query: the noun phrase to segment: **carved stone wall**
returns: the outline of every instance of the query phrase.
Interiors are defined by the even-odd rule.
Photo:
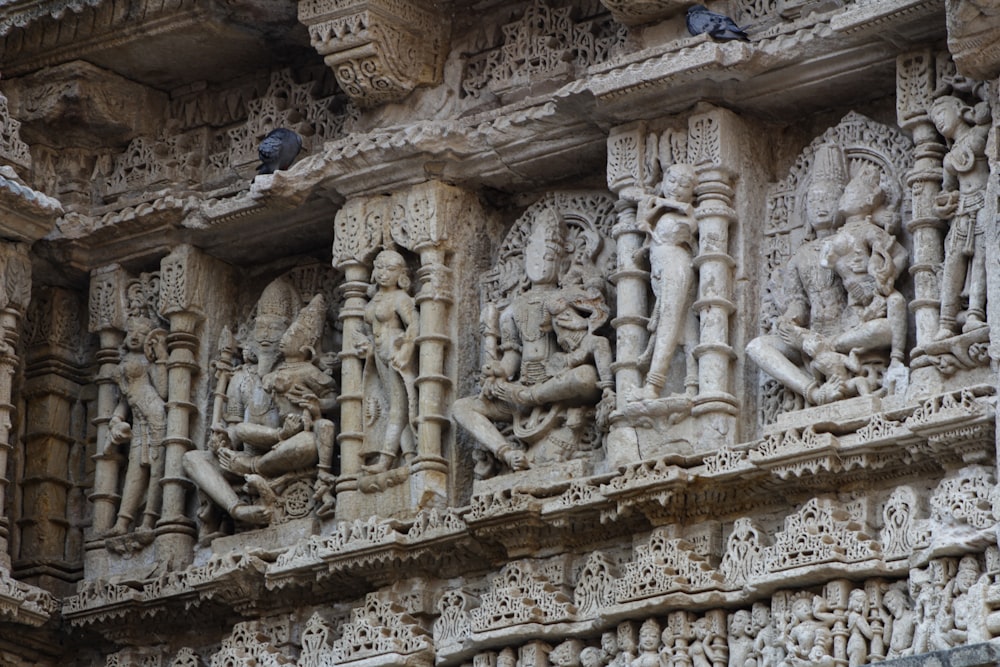
[[[0,331],[0,662],[6,665],[209,667],[260,665],[388,667],[856,667],[862,665],[988,665],[1000,663],[1000,497],[996,456],[1000,302],[1000,114],[997,10],[978,0],[797,0],[709,2],[708,9],[746,29],[746,41],[688,28],[687,4],[661,0],[187,2],[95,0],[0,3]],[[280,167],[257,169],[261,140],[277,127],[296,133],[302,149]]]

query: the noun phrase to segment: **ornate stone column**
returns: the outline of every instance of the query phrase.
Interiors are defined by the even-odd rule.
[[[9,481],[7,466],[12,448],[10,437],[13,420],[13,384],[20,360],[17,355],[20,322],[30,300],[31,268],[27,245],[22,243],[2,243],[0,247],[0,307],[0,566],[9,570],[11,563],[9,549],[9,522],[6,505]]]
[[[906,176],[906,183],[912,194],[912,218],[906,225],[913,238],[910,268],[914,286],[914,299],[909,306],[915,317],[916,349],[920,348],[932,340],[938,329],[940,308],[940,283],[938,275],[943,258],[943,235],[946,224],[934,212],[934,201],[941,188],[942,178],[942,161],[946,149],[927,113],[934,96],[935,78],[934,55],[929,51],[921,51],[900,56],[897,60],[897,121],[900,127],[910,134],[914,142],[914,166]],[[937,391],[940,377],[933,367],[913,368],[909,388],[922,396]]]
[[[733,280],[736,262],[729,253],[730,226],[738,220],[733,205],[734,197],[733,182],[740,161],[739,147],[742,143],[740,120],[732,113],[722,109],[708,109],[689,118],[688,159],[698,170],[698,183],[695,189],[699,246],[693,263],[698,274],[698,292],[694,306],[700,318],[699,342],[694,351],[698,364],[698,392],[693,401],[692,414],[700,420],[702,437],[696,439],[695,448],[701,451],[711,451],[734,439],[739,402],[733,392],[733,362],[736,358],[730,339],[730,318],[735,310]]]
[[[94,381],[97,386],[97,401],[96,416],[93,421],[96,428],[97,451],[94,456],[95,466],[94,485],[89,499],[93,506],[93,516],[85,547],[85,569],[90,570],[92,563],[98,566],[103,559],[103,536],[113,526],[120,497],[116,491],[122,460],[121,455],[113,448],[109,451],[104,450],[109,438],[109,423],[118,400],[114,372],[120,360],[120,348],[124,335],[126,283],[129,277],[121,266],[113,264],[91,272],[89,304],[89,330],[99,336],[96,358],[98,369]]]
[[[20,481],[20,502],[15,515],[19,533],[14,554],[14,570],[18,578],[55,590],[62,588],[68,593],[83,562],[78,524],[83,504],[81,485],[86,448],[82,390],[87,381],[84,363],[81,357],[82,337],[81,303],[78,294],[62,288],[46,287],[35,291],[28,316],[25,382],[21,394],[24,403],[23,472]]]
[[[341,354],[341,392],[339,400],[341,413],[340,431],[337,436],[340,453],[341,473],[337,482],[337,502],[336,515],[338,519],[360,516],[362,499],[358,487],[358,477],[361,471],[361,453],[364,442],[363,395],[364,357],[357,351],[354,341],[363,334],[368,284],[372,260],[382,240],[382,210],[375,206],[369,213],[366,198],[351,199],[337,212],[334,224],[333,265],[344,273],[343,290],[344,299],[339,315],[342,325],[344,345]]]
[[[194,486],[184,475],[182,464],[183,455],[195,447],[192,437],[192,420],[198,413],[195,382],[199,373],[200,328],[210,303],[210,290],[219,276],[212,265],[213,261],[191,245],[183,245],[176,248],[161,261],[160,313],[170,324],[167,345],[169,354],[168,367],[167,431],[164,439],[165,463],[161,516],[156,525],[155,545],[158,559],[162,562],[170,559],[176,566],[190,560],[196,533],[194,521],[185,514],[186,492]]]

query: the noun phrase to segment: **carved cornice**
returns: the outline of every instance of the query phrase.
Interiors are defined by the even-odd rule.
[[[334,72],[341,87],[361,107],[371,107],[404,99],[415,87],[437,84],[441,78],[443,61],[447,52],[450,25],[446,17],[417,3],[394,0],[300,0],[299,5],[299,20],[308,27],[312,45]]]
[[[685,10],[691,4],[685,0],[601,0],[602,4],[609,9],[614,19],[618,22],[628,26],[634,26],[661,20],[671,17]]]

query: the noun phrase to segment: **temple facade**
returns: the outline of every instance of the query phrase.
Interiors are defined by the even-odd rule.
[[[996,429],[1000,312],[1000,10],[993,0],[710,0],[708,16],[677,0],[0,0],[0,665],[91,667],[824,667],[1000,665],[1000,512]],[[294,131],[303,145],[291,165],[260,169],[259,144],[277,127]]]

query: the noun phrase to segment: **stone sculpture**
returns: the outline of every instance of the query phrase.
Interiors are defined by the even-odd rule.
[[[777,319],[777,334],[758,337],[747,346],[747,353],[763,370],[812,404],[822,404],[852,396],[905,389],[906,302],[894,286],[906,262],[906,252],[886,229],[892,212],[886,209],[887,198],[877,167],[865,163],[845,186],[846,168],[840,148],[827,144],[818,149],[805,205],[807,220],[817,237],[796,250],[786,269],[787,310]],[[882,353],[888,348],[890,361],[887,365]]]
[[[268,524],[282,508],[278,496],[293,484],[301,494],[302,478],[311,479],[318,468],[322,484],[331,484],[334,423],[325,417],[335,404],[333,377],[315,365],[320,353],[316,348],[324,326],[326,308],[324,296],[318,295],[295,316],[301,301],[293,285],[280,278],[267,287],[258,302],[252,336],[246,348],[247,362],[233,371],[225,390],[224,421],[214,424],[210,451],[191,451],[184,456],[184,470],[211,501],[238,522],[259,525]],[[233,487],[240,482],[257,501],[251,503]],[[208,527],[217,529],[218,521],[210,519],[211,511],[203,513]],[[298,497],[296,512],[301,513],[305,499]]]
[[[948,153],[944,156],[942,190],[935,200],[935,211],[942,220],[950,222],[945,242],[945,254],[941,279],[941,305],[939,329],[936,336],[938,340],[985,327],[986,290],[985,203],[989,167],[986,157],[986,144],[990,126],[990,114],[985,102],[972,107],[955,96],[947,95],[935,99],[929,110],[929,115],[937,129],[948,143]],[[964,294],[967,294],[967,308],[961,309]],[[964,322],[959,322],[960,311],[964,311]]]
[[[560,213],[547,207],[533,220],[524,249],[523,272],[530,286],[522,293],[514,295],[498,314],[493,303],[486,310],[497,314],[487,326],[487,354],[480,395],[457,400],[454,405],[454,418],[475,440],[513,472],[541,464],[589,456],[582,447],[586,411],[595,407],[607,414],[613,404],[613,379],[610,366],[612,360],[610,343],[596,331],[608,317],[599,275],[590,275],[567,254],[567,227]],[[517,442],[512,442],[499,431],[493,420],[512,423]]]
[[[110,449],[127,442],[129,451],[117,521],[109,532],[110,536],[124,535],[133,524],[139,531],[152,531],[159,516],[162,496],[160,481],[163,477],[165,458],[163,440],[166,434],[167,363],[166,331],[159,327],[144,295],[142,281],[136,281],[129,286],[128,316],[122,359],[114,373],[121,397],[109,421],[109,438],[104,448]],[[141,523],[136,521],[139,508],[143,507]]]
[[[677,346],[682,339],[688,323],[694,278],[692,263],[692,249],[696,224],[693,216],[692,201],[696,179],[694,169],[690,165],[674,164],[665,170],[658,195],[650,195],[643,198],[638,204],[637,219],[649,235],[649,257],[652,288],[656,299],[649,325],[651,336],[647,349],[640,359],[640,365],[648,367],[644,386],[636,398],[643,400],[658,399],[666,381],[666,373]]]
[[[405,463],[410,463],[416,455],[415,431],[412,425],[417,413],[416,368],[416,342],[418,323],[414,300],[408,293],[410,283],[404,258],[396,251],[384,250],[375,258],[368,306],[364,309],[368,335],[358,342],[358,352],[366,357],[365,375],[366,425],[370,429],[365,439],[369,449],[364,456],[364,471],[371,473],[385,472],[402,455]],[[381,429],[376,432],[375,425],[380,423]]]

